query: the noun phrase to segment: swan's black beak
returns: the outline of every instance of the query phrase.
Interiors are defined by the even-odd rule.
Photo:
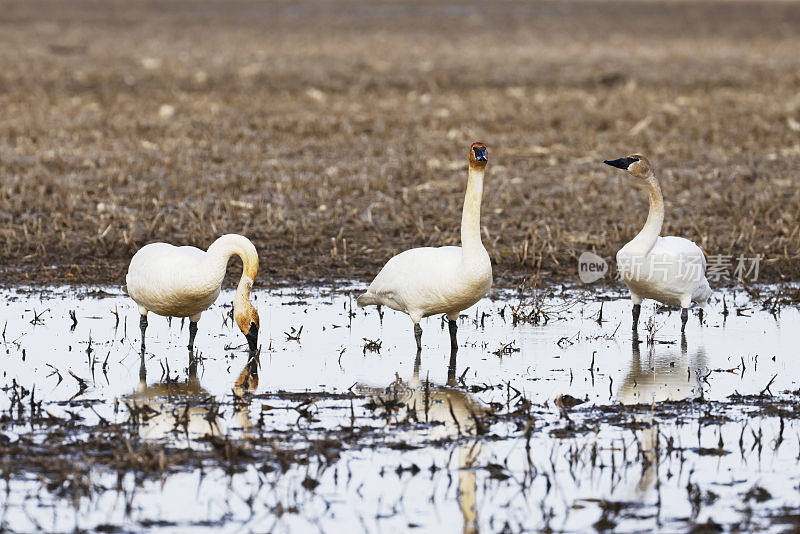
[[[249,350],[254,353],[257,349],[258,341],[258,328],[255,323],[251,322],[249,332],[245,335],[248,342]]]
[[[483,146],[481,147],[473,147],[473,151],[475,156],[476,161],[481,162],[487,162],[486,149],[487,147]]]
[[[611,166],[624,170],[627,170],[630,165],[635,162],[640,161],[636,158],[627,157],[621,158],[614,160],[604,160],[604,163]]]

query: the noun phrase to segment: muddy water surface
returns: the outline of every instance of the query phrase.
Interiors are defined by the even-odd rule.
[[[660,527],[669,530],[760,525],[780,529],[797,527],[800,515],[800,429],[795,408],[799,377],[800,316],[795,306],[770,312],[741,293],[728,292],[708,308],[702,326],[695,313],[681,337],[679,313],[644,305],[637,341],[630,332],[630,303],[620,295],[554,290],[533,301],[498,292],[466,312],[459,322],[459,351],[451,354],[446,324],[438,317],[423,320],[423,352],[417,355],[409,318],[393,311],[357,310],[345,284],[335,288],[285,289],[255,292],[261,319],[261,354],[255,359],[229,316],[232,293],[226,292],[201,319],[193,359],[187,349],[188,324],[151,315],[143,358],[135,305],[117,290],[88,291],[65,288],[4,290],[0,295],[0,326],[3,337],[0,447],[6,447],[0,519],[10,530],[112,530],[351,531],[513,531],[549,528],[562,531],[611,528],[630,531]],[[74,469],[51,468],[48,454]],[[538,324],[519,320],[535,309]]]

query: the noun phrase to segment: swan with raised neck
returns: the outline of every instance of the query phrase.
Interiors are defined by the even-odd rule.
[[[486,144],[477,142],[470,146],[468,160],[468,178],[461,221],[461,247],[424,247],[411,249],[392,257],[378,274],[365,292],[357,300],[359,306],[383,305],[409,315],[414,325],[414,332],[417,349],[421,350],[422,329],[419,323],[422,318],[437,314],[448,315],[451,348],[457,348],[457,319],[460,312],[475,304],[488,293],[492,282],[492,271],[490,258],[482,243],[480,221],[485,171],[488,160]]]

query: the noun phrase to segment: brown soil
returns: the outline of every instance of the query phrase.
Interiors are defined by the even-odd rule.
[[[0,12],[0,272],[4,281],[122,283],[128,258],[146,242],[161,240],[204,247],[224,232],[250,235],[261,252],[263,279],[369,278],[389,256],[410,246],[457,244],[468,144],[478,139],[488,143],[490,164],[484,205],[484,239],[502,281],[539,272],[546,278],[575,281],[577,255],[588,249],[608,258],[638,231],[646,215],[646,197],[601,160],[640,150],[657,165],[669,209],[664,232],[694,239],[710,254],[762,256],[761,281],[800,280],[800,33],[800,4],[784,2],[434,2],[338,0],[320,2],[170,1],[164,2],[11,0]]]

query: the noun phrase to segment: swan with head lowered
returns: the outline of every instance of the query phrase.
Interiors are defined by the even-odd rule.
[[[689,239],[672,236],[660,237],[664,216],[664,204],[661,189],[650,162],[643,156],[636,154],[614,160],[604,160],[606,164],[627,171],[639,184],[647,189],[649,196],[649,215],[641,231],[617,253],[617,264],[619,273],[630,291],[633,304],[633,331],[637,328],[642,299],[647,298],[669,305],[681,306],[681,329],[683,333],[688,317],[688,309],[694,302],[704,307],[712,292],[705,275],[706,259],[701,249]]]
[[[249,297],[258,268],[258,256],[254,245],[244,236],[228,233],[214,241],[206,251],[190,246],[177,247],[166,243],[151,243],[139,250],[132,258],[126,278],[128,295],[135,301],[139,308],[143,350],[148,311],[164,316],[190,317],[189,348],[192,349],[201,313],[216,301],[225,275],[229,258],[236,254],[243,261],[243,272],[234,297],[233,310],[236,323],[246,338],[251,351],[255,351],[257,347],[259,316]]]
[[[365,293],[358,297],[357,303],[361,307],[372,305],[383,305],[409,315],[413,322],[417,349],[421,350],[422,329],[419,323],[422,318],[437,314],[447,314],[452,348],[457,348],[457,319],[460,312],[475,304],[488,293],[492,283],[492,269],[489,256],[481,241],[480,214],[484,176],[487,163],[487,147],[482,143],[475,143],[470,147],[468,180],[461,224],[461,247],[454,246],[413,248],[391,258],[375,278]]]

